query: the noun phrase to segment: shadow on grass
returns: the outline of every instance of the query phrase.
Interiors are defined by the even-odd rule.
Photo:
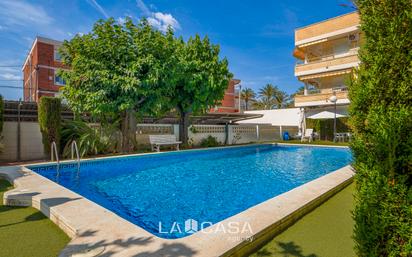
[[[300,246],[296,245],[293,241],[285,243],[286,242],[277,242],[277,244],[276,253],[270,251],[266,249],[262,249],[257,252],[256,255],[258,257],[282,256],[285,257],[318,257],[318,255],[314,254],[304,255]]]
[[[0,224],[0,228],[16,225],[24,223],[42,220],[48,218],[42,214],[42,213],[38,211],[25,217],[24,220],[17,222],[5,224]],[[19,208],[27,208],[25,207],[16,207],[0,206],[0,213],[7,211],[13,210]]]

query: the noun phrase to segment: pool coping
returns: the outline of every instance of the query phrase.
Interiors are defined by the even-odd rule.
[[[0,176],[5,178],[14,184],[15,188],[5,193],[3,199],[5,204],[17,206],[31,206],[40,210],[72,238],[70,242],[59,256],[92,256],[93,251],[102,252],[108,256],[162,256],[179,253],[184,256],[202,257],[219,256],[244,256],[250,253],[292,224],[298,219],[319,205],[351,182],[355,172],[349,165],[344,167],[256,205],[190,236],[177,239],[165,239],[157,237],[114,213],[70,190],[38,174],[23,166],[16,166],[0,167]],[[247,230],[227,233],[232,224],[237,224],[244,229],[248,224],[253,231]],[[103,158],[120,158],[126,156],[101,157]],[[301,146],[298,143],[289,145]]]

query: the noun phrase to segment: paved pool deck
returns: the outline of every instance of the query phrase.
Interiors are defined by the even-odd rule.
[[[354,172],[351,167],[347,166],[305,184],[250,208],[209,227],[188,237],[176,239],[163,239],[155,236],[112,212],[89,200],[41,176],[22,166],[0,167],[0,176],[5,178],[14,184],[15,189],[6,192],[3,199],[5,204],[17,206],[32,206],[41,211],[69,235],[72,239],[59,256],[98,256],[133,256],[137,257],[176,256],[210,257],[215,256],[244,256],[254,251],[294,222],[352,182]],[[228,233],[231,224],[236,224],[240,227],[250,226],[251,230],[240,230],[236,232]]]

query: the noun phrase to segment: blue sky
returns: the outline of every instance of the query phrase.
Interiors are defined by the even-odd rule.
[[[69,39],[77,33],[86,33],[90,31],[94,22],[101,18],[113,17],[120,22],[127,16],[136,20],[142,17],[148,17],[152,25],[161,31],[169,25],[173,26],[177,34],[187,38],[197,33],[203,36],[208,35],[212,42],[221,46],[221,55],[228,57],[230,69],[240,81],[243,87],[250,87],[256,90],[268,83],[276,85],[288,93],[293,93],[301,84],[294,76],[293,72],[295,63],[292,53],[294,46],[294,29],[302,26],[353,11],[340,4],[348,4],[347,0],[290,1],[282,0],[261,0],[257,1],[237,0],[220,1],[216,0],[176,0],[172,1],[160,0],[72,0],[68,1],[52,0],[0,0],[0,94],[7,99],[19,99],[22,95],[22,89],[6,88],[2,86],[22,87],[21,67],[34,39],[38,35],[60,40]]]

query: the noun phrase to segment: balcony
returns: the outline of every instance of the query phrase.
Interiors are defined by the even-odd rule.
[[[351,13],[336,17],[317,23],[304,27],[296,29],[295,32],[295,45],[297,46],[320,40],[344,33],[349,33],[358,29],[360,22],[359,14],[356,11]]]
[[[312,91],[307,95],[296,95],[295,98],[295,107],[321,106],[326,105],[331,105],[334,104],[330,102],[329,99],[333,94],[335,94],[337,98],[337,104],[348,104],[349,102],[348,96],[348,92],[346,87],[342,87],[338,88],[335,88],[327,89],[319,91]]]
[[[323,56],[315,58],[309,59],[309,62],[305,63],[297,64],[295,67],[295,75],[296,77],[320,73],[351,68],[358,66],[359,60],[357,53],[357,49],[351,49],[347,54],[338,56],[334,55]]]

